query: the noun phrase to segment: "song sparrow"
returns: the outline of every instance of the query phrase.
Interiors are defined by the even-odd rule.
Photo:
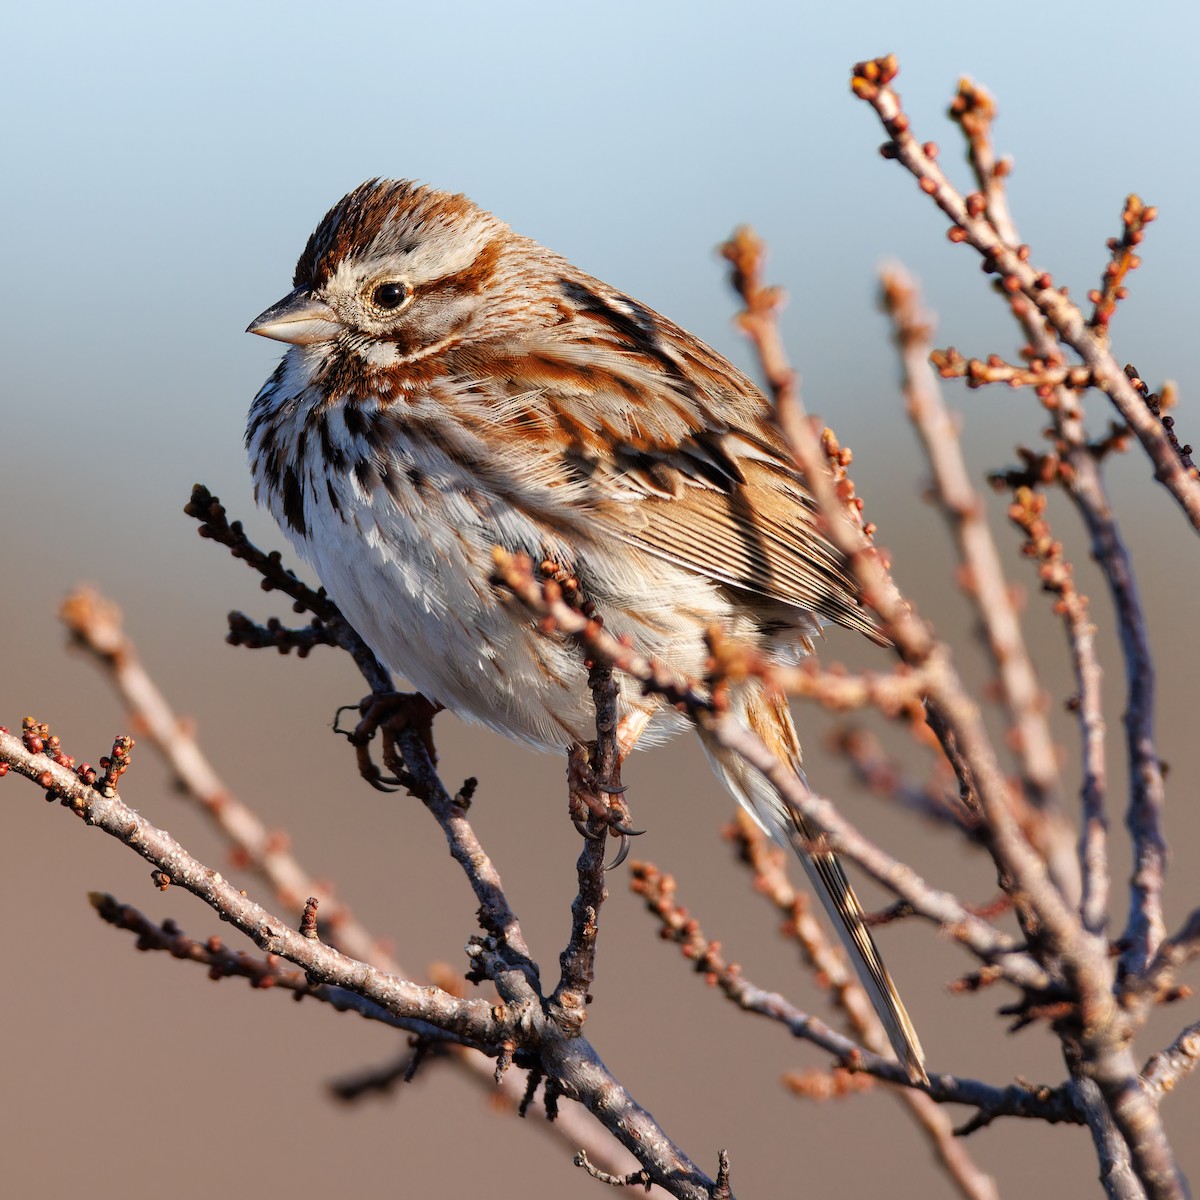
[[[250,408],[246,437],[257,494],[378,657],[427,696],[460,715],[546,749],[584,744],[595,734],[586,671],[576,648],[544,634],[500,597],[490,582],[495,545],[569,568],[615,634],[628,634],[640,650],[694,676],[704,669],[706,627],[714,624],[781,662],[804,656],[826,621],[873,633],[839,555],[816,530],[813,503],[757,387],[722,356],[657,313],[576,268],[464,198],[403,181],[375,180],[346,195],[321,221],[298,261],[291,292],[250,324],[248,331],[292,345]],[[922,1048],[836,857],[818,851],[801,857],[911,1078],[924,1079]],[[714,744],[705,749],[730,790],[770,835],[785,843],[797,818],[757,772]],[[751,679],[732,689],[734,710],[784,759],[800,770],[800,746],[786,703]],[[628,739],[653,744],[678,730],[684,719],[652,697],[623,694],[619,713]]]

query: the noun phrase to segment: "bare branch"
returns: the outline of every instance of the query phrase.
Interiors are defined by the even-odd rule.
[[[1025,533],[1024,553],[1037,561],[1042,588],[1056,596],[1055,611],[1064,619],[1078,691],[1073,704],[1079,714],[1083,747],[1083,777],[1082,800],[1084,828],[1079,849],[1084,880],[1080,908],[1085,929],[1100,935],[1107,926],[1109,866],[1107,852],[1105,800],[1106,796],[1105,724],[1102,711],[1101,672],[1087,598],[1075,588],[1072,566],[1064,560],[1061,543],[1054,539],[1045,516],[1045,497],[1027,487],[1017,488],[1008,516]]]
[[[246,978],[254,989],[264,990],[277,989],[330,1004],[336,1011],[353,1011],[368,1019],[408,1031],[426,1039],[451,1042],[460,1046],[474,1045],[428,1021],[400,1016],[358,994],[343,987],[320,985],[302,970],[285,968],[276,956],[258,957],[229,949],[219,937],[213,936],[201,941],[189,937],[172,922],[155,923],[133,906],[123,904],[107,893],[91,893],[88,898],[102,920],[117,928],[137,934],[136,948],[140,951],[162,951],[181,961],[189,961],[207,967],[208,978],[214,980],[230,977]]]
[[[708,940],[695,918],[675,902],[675,881],[649,863],[636,863],[633,867],[633,889],[644,897],[647,906],[661,923],[665,934],[678,943],[696,970],[739,1007],[784,1025],[795,1036],[811,1042],[833,1055],[844,1069],[865,1072],[883,1081],[904,1086],[910,1082],[903,1066],[838,1033],[815,1016],[799,1010],[777,993],[767,992],[745,980],[738,965],[726,962],[719,942]],[[1004,1089],[944,1074],[931,1074],[929,1084],[914,1085],[940,1103],[964,1103],[980,1108],[992,1116],[1016,1116],[1079,1123],[1083,1120],[1064,1088],[1027,1088],[1014,1085]]]
[[[1032,268],[1017,246],[1006,243],[987,213],[987,200],[981,193],[964,198],[947,180],[929,147],[918,143],[891,83],[899,68],[892,56],[855,65],[851,90],[874,108],[892,140],[884,146],[885,157],[898,159],[917,179],[922,189],[948,215],[959,233],[952,239],[969,244],[981,254],[989,270],[999,275],[1001,287],[1012,295],[1022,295],[1054,329],[1059,338],[1076,352],[1134,432],[1154,464],[1156,477],[1174,496],[1194,528],[1200,530],[1200,472],[1185,466],[1169,441],[1161,421],[1151,414],[1108,348],[1107,338],[1099,335],[1047,273]]]
[[[287,836],[271,830],[226,785],[203,750],[188,722],[177,716],[138,656],[134,643],[122,627],[117,606],[86,587],[70,594],[59,612],[77,644],[89,652],[120,695],[142,736],[162,755],[187,797],[195,801],[230,843],[235,865],[251,870],[271,887],[279,905],[286,909],[298,905],[302,896],[320,897],[320,934],[330,945],[389,974],[407,974],[332,889],[309,874],[292,853]],[[593,1158],[614,1169],[629,1160],[597,1126],[573,1107],[564,1108],[554,1121],[539,1124],[573,1149],[584,1145]],[[482,1054],[467,1052],[450,1055],[454,1067],[495,1097],[494,1064]],[[515,1112],[522,1100],[522,1085],[516,1077],[507,1074],[498,1086]]]
[[[879,615],[882,628],[906,663],[929,668],[931,715],[943,726],[950,752],[964,768],[964,786],[973,785],[984,820],[982,829],[1006,891],[1019,898],[1016,912],[1039,960],[1059,970],[1078,997],[1084,1017],[1081,1032],[1081,1051],[1129,1148],[1134,1167],[1153,1197],[1183,1197],[1183,1185],[1161,1122],[1136,1085],[1136,1068],[1125,1042],[1122,1016],[1113,997],[1113,974],[1104,942],[1084,930],[1050,878],[1045,862],[1025,837],[978,710],[950,662],[948,653],[900,594],[862,522],[861,507],[845,477],[846,459],[827,430],[822,441],[804,416],[794,374],[787,366],[777,328],[778,292],[761,288],[762,245],[744,233],[734,251],[734,279],[747,304],[742,324],[754,340],[775,398],[779,422],[817,503],[830,541],[844,554],[865,602]],[[785,803],[794,804],[799,792],[768,752],[764,756],[725,721],[720,734],[723,743],[765,774]],[[895,95],[886,86],[896,69],[893,60],[856,67],[855,88],[867,98]],[[700,715],[712,737],[721,722],[710,713]],[[915,148],[926,162],[933,162],[922,148]],[[894,136],[907,129],[906,117]]]
[[[6,731],[0,731],[0,760],[50,793],[89,824],[117,838],[153,865],[161,878],[196,895],[265,951],[296,964],[319,983],[347,989],[400,1018],[424,1021],[469,1044],[489,1047],[502,1066],[519,1044],[533,1052],[560,1094],[579,1101],[643,1164],[652,1179],[683,1200],[712,1200],[718,1186],[695,1167],[610,1073],[583,1037],[567,1037],[543,1011],[534,970],[531,975],[515,918],[508,918],[506,901],[490,893],[499,883],[490,864],[462,864],[488,913],[486,921],[503,936],[475,939],[468,948],[481,977],[492,980],[507,1003],[498,1006],[486,1000],[464,1000],[438,988],[412,983],[357,961],[295,931],[187,853],[179,843],[129,807],[89,769],[76,772],[65,755],[41,753]],[[456,856],[475,843],[427,760],[419,733],[409,731],[401,736],[415,784],[429,794],[425,802],[442,824]]]
[[[903,367],[903,382],[909,413],[931,467],[936,496],[954,534],[966,572],[967,588],[979,613],[1007,705],[1026,790],[1032,803],[1050,815],[1034,827],[1058,888],[1069,898],[1079,896],[1080,884],[1071,831],[1058,805],[1058,757],[1046,717],[1046,697],[1030,658],[996,545],[985,518],[982,499],[971,483],[957,431],[929,365],[933,320],[922,310],[915,282],[898,266],[885,268],[882,278],[883,304],[892,321]],[[990,156],[984,156],[982,141],[972,142],[979,171],[986,171]]]
[[[1049,985],[1051,979],[1014,941],[968,911],[955,897],[930,887],[909,868],[874,845],[837,813],[833,805],[812,795],[793,772],[784,768],[759,737],[732,719],[714,713],[711,697],[661,664],[651,662],[615,638],[598,623],[567,605],[552,587],[535,580],[529,561],[500,551],[496,555],[497,578],[527,607],[542,619],[544,628],[578,636],[590,655],[638,679],[646,689],[679,704],[721,744],[733,750],[766,775],[776,787],[785,803],[795,806],[816,829],[829,835],[837,851],[856,863],[886,887],[910,902],[918,913],[947,927],[954,937],[986,961],[1002,964],[1006,977],[1019,986],[1040,989]]]
[[[91,589],[81,587],[64,601],[59,613],[77,645],[88,651],[110,680],[145,738],[162,755],[187,797],[196,802],[228,840],[237,866],[248,868],[270,885],[279,904],[285,909],[297,907],[307,895],[320,897],[322,937],[348,954],[390,973],[404,974],[376,938],[363,927],[346,904],[304,870],[292,854],[285,835],[267,828],[256,814],[233,794],[203,751],[189,723],[178,717],[140,660],[132,640],[124,632],[118,607]]]
[[[875,1053],[886,1052],[887,1037],[867,997],[847,965],[844,954],[830,942],[821,923],[812,916],[808,896],[794,888],[784,869],[784,849],[767,840],[766,835],[741,807],[735,814],[733,839],[739,848],[741,858],[752,870],[756,887],[787,920],[787,928],[791,931],[816,979],[831,990],[835,1003],[863,1045]],[[999,1200],[996,1184],[971,1158],[944,1109],[928,1094],[906,1086],[891,1090],[891,1095],[906,1108],[929,1141],[937,1159],[963,1196],[971,1200]],[[830,1081],[857,1080],[862,1077],[841,1070],[820,1075]],[[801,1094],[812,1095],[812,1081],[800,1090],[790,1076],[784,1081]]]
[[[1200,1022],[1195,1022],[1184,1028],[1170,1046],[1150,1057],[1142,1071],[1143,1086],[1150,1097],[1161,1102],[1200,1062]]]

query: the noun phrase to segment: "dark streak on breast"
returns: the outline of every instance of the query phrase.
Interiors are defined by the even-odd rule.
[[[351,402],[347,402],[342,407],[342,413],[348,434],[353,438],[361,438],[367,435],[368,429],[368,423],[359,406]]]
[[[354,464],[353,471],[355,477],[363,491],[368,494],[373,490],[375,485],[378,481],[378,473],[374,465],[366,459],[360,459]]]
[[[385,461],[378,468],[381,483],[395,502],[402,503],[405,498],[403,477],[398,471],[391,469]]]
[[[343,517],[341,502],[332,484],[332,480],[327,478],[326,483],[327,494],[331,508],[339,517]]]
[[[309,420],[316,426],[319,438],[324,462],[335,472],[340,473],[344,471],[346,463],[346,456],[344,450],[334,442],[330,429],[328,415],[324,412],[314,411]]]
[[[284,515],[290,527],[301,536],[307,535],[303,489],[299,479],[293,467],[289,465],[283,473],[283,485],[281,491]]]

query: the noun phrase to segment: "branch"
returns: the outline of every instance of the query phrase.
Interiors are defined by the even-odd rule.
[[[578,892],[572,904],[572,927],[569,942],[560,955],[561,976],[550,1001],[561,1023],[577,1032],[582,1029],[594,976],[598,913],[608,894],[604,882],[604,856],[607,829],[601,827],[598,833],[586,835],[577,864]],[[596,709],[597,740],[594,773],[596,785],[608,795],[619,796],[622,790],[617,740],[617,710],[619,687],[608,664],[596,664],[590,669],[590,681]]]
[[[302,582],[292,571],[283,568],[280,552],[265,552],[257,548],[246,536],[240,521],[229,522],[220,500],[201,484],[196,484],[184,512],[199,522],[198,532],[200,536],[226,546],[235,558],[242,560],[261,577],[261,586],[264,591],[278,590],[292,598],[295,612],[309,611],[318,618],[334,642],[350,654],[375,693],[388,693],[394,689],[390,675],[345,619],[323,589],[315,591]],[[230,623],[235,639],[246,620],[241,614],[232,614]],[[256,641],[249,638],[243,645],[278,645],[276,641]]]
[[[865,994],[848,967],[844,956],[829,941],[823,925],[812,916],[809,897],[793,886],[784,868],[785,850],[771,841],[741,806],[735,814],[732,838],[739,850],[739,859],[752,869],[756,891],[767,897],[786,922],[786,928],[794,937],[817,981],[832,992],[834,1003],[842,1011],[849,1026],[867,1048],[878,1054],[888,1046],[885,1032]],[[975,1164],[944,1109],[926,1093],[910,1087],[890,1089],[890,1094],[905,1108],[927,1138],[939,1163],[967,1200],[999,1200],[995,1181]],[[821,1079],[836,1083],[839,1076],[824,1074]],[[840,1078],[862,1078],[841,1071]],[[810,1094],[811,1082],[802,1093]]]
[[[1026,487],[1018,487],[1009,510],[1009,518],[1025,533],[1024,555],[1037,560],[1042,589],[1056,596],[1055,612],[1063,618],[1078,688],[1073,705],[1079,715],[1083,748],[1083,781],[1082,792],[1083,826],[1080,847],[1083,882],[1080,909],[1085,929],[1102,935],[1107,925],[1109,867],[1107,851],[1105,801],[1107,786],[1105,727],[1102,709],[1102,675],[1087,598],[1075,588],[1072,566],[1064,560],[1061,543],[1054,539],[1045,516],[1045,497]]]
[[[834,1056],[840,1067],[905,1087],[911,1083],[903,1066],[832,1029],[820,1019],[793,1006],[784,997],[757,987],[744,978],[739,967],[724,960],[720,943],[708,939],[695,918],[675,901],[675,880],[648,863],[634,863],[632,886],[662,925],[663,934],[680,945],[685,958],[694,963],[694,969],[740,1008],[782,1024],[796,1037],[807,1040]],[[966,1103],[994,1117],[1015,1116],[1057,1122],[1082,1123],[1082,1115],[1075,1107],[1066,1088],[1013,1086],[1003,1089],[941,1073],[931,1075],[928,1084],[913,1085],[940,1103]]]
[[[882,274],[883,304],[893,323],[895,341],[900,352],[908,411],[931,467],[937,500],[954,534],[967,577],[967,588],[979,613],[1013,727],[1014,743],[1022,765],[1025,790],[1035,807],[1049,814],[1033,826],[1058,888],[1067,898],[1079,896],[1080,880],[1069,826],[1058,804],[1058,756],[1046,717],[1046,696],[1030,658],[999,554],[984,514],[983,501],[971,483],[954,420],[946,407],[930,366],[932,319],[922,310],[916,285],[901,267],[887,267]]]
[[[1039,960],[1062,974],[1079,999],[1083,1017],[1081,1033],[1082,1054],[1128,1144],[1136,1171],[1155,1197],[1182,1197],[1183,1185],[1161,1122],[1136,1085],[1136,1067],[1124,1040],[1125,1020],[1113,997],[1113,974],[1104,942],[1084,931],[1050,878],[1045,863],[1024,836],[1014,803],[975,705],[950,662],[949,655],[898,590],[870,538],[871,527],[862,522],[861,505],[844,473],[847,459],[828,430],[820,442],[801,405],[794,374],[787,365],[777,328],[778,290],[761,288],[762,246],[745,232],[726,249],[735,263],[734,280],[747,304],[741,322],[754,341],[776,402],[778,420],[817,505],[830,541],[844,555],[864,602],[879,615],[882,630],[906,663],[929,668],[931,713],[945,732],[948,749],[965,768],[964,786],[973,785],[984,820],[982,829],[1006,891],[1018,898],[1016,912]],[[755,761],[759,748],[742,742],[736,729],[723,729],[724,743],[765,774],[788,805],[797,790],[768,753]],[[882,62],[856,68],[856,80],[874,77],[867,89],[872,96],[882,95],[895,65]],[[711,733],[718,723],[708,717],[706,727]]]
[[[924,786],[905,777],[899,764],[885,752],[877,736],[864,728],[852,726],[835,731],[830,740],[831,748],[846,758],[856,779],[870,791],[931,821],[951,827],[973,841],[978,843],[979,813],[967,808],[948,785],[938,786],[937,781]]]
[[[480,975],[494,981],[506,1003],[461,999],[441,989],[412,983],[347,957],[332,948],[296,932],[186,852],[177,841],[120,801],[107,775],[101,780],[85,764],[76,772],[64,754],[49,755],[31,749],[7,731],[0,731],[0,761],[46,790],[85,821],[117,838],[153,865],[161,884],[173,883],[194,894],[271,955],[279,955],[303,969],[318,984],[345,988],[402,1019],[426,1022],[469,1044],[489,1047],[502,1068],[519,1045],[534,1054],[560,1094],[580,1102],[640,1161],[653,1181],[685,1200],[713,1200],[717,1185],[696,1168],[614,1078],[583,1037],[567,1037],[542,1010],[535,980],[526,972],[516,918],[503,920],[508,905],[489,891],[499,884],[489,863],[473,864],[467,871],[493,925],[498,925],[504,937],[475,938],[468,948]],[[420,735],[412,732],[404,739],[417,782],[431,793],[426,805],[438,810],[456,854],[472,843],[439,780],[435,787]]]
[[[367,1019],[411,1032],[424,1039],[451,1043],[486,1051],[487,1047],[469,1042],[426,1021],[399,1016],[358,994],[341,987],[318,984],[302,970],[285,968],[276,956],[270,955],[261,958],[229,949],[219,937],[213,936],[201,941],[188,937],[171,921],[156,924],[133,906],[121,903],[108,893],[89,893],[89,900],[102,920],[116,928],[137,934],[136,950],[168,952],[174,959],[206,966],[209,980],[236,977],[248,979],[251,987],[260,990],[279,989],[291,993],[298,999],[307,997],[329,1004],[337,1011],[353,1011]]]
[[[271,887],[278,904],[286,910],[297,909],[306,895],[320,898],[320,931],[322,939],[347,954],[390,974],[407,974],[327,883],[318,882],[293,855],[286,835],[265,826],[256,813],[236,797],[214,768],[188,723],[174,712],[140,659],[132,639],[124,632],[118,607],[90,589],[79,589],[68,597],[59,613],[76,643],[93,657],[126,705],[141,736],[161,754],[183,790],[212,821],[231,846],[234,865],[249,869]],[[615,1170],[630,1160],[577,1108],[566,1107],[552,1120],[537,1125],[575,1150],[584,1146],[592,1157]],[[482,1054],[470,1052],[450,1055],[450,1063],[495,1100],[497,1086],[493,1063]],[[523,1086],[515,1075],[506,1075],[498,1086],[515,1113],[523,1100]],[[264,554],[259,561],[275,562]]]
[[[212,821],[230,844],[235,865],[250,870],[270,886],[284,910],[297,909],[308,895],[320,898],[322,937],[345,952],[390,973],[405,973],[341,900],[304,870],[291,852],[286,836],[265,826],[256,813],[238,799],[204,753],[192,729],[173,709],[141,662],[133,642],[123,630],[119,607],[90,588],[80,588],[67,597],[59,612],[76,645],[89,653],[119,694],[142,736],[161,754],[183,791]]]
[[[1093,373],[1096,384],[1109,396],[1122,418],[1133,430],[1155,466],[1155,478],[1167,487],[1196,529],[1200,531],[1200,472],[1186,465],[1169,440],[1162,423],[1149,410],[1109,350],[1106,338],[1090,325],[1062,289],[1054,288],[1051,276],[1028,265],[1028,251],[1006,242],[987,213],[987,197],[977,193],[965,199],[949,182],[936,161],[936,146],[920,144],[910,130],[910,123],[891,84],[899,69],[894,56],[856,64],[852,81],[853,93],[872,105],[892,140],[883,146],[884,157],[896,159],[916,177],[922,189],[954,222],[952,240],[967,243],[983,256],[985,269],[1000,276],[1000,286],[1011,295],[1024,297]]]
[[[1144,968],[1164,932],[1161,895],[1166,865],[1166,845],[1161,818],[1165,801],[1161,767],[1154,743],[1154,678],[1144,618],[1128,551],[1106,496],[1096,448],[1087,441],[1078,397],[1062,385],[1038,389],[1053,418],[1063,464],[1053,475],[1064,484],[1079,509],[1091,536],[1093,556],[1106,576],[1117,615],[1127,680],[1126,734],[1131,785],[1126,820],[1134,841],[1134,866],[1122,969],[1127,974]],[[1191,447],[1180,445],[1172,421],[1129,367],[1120,373],[1107,351],[1108,326],[1124,275],[1138,263],[1132,251],[1155,214],[1131,195],[1124,206],[1122,238],[1109,241],[1112,258],[1105,272],[1106,293],[1092,293],[1096,308],[1086,330],[1081,330],[1082,314],[1059,293],[1050,291],[1049,276],[1037,276],[1048,305],[1069,314],[1071,329],[1105,360],[1100,379],[1096,379],[1096,361],[1079,351],[1093,373],[1092,382],[1108,391],[1125,418],[1120,428],[1134,427],[1156,464],[1166,463],[1178,499],[1184,488],[1194,525],[1197,472],[1190,459]],[[1007,207],[1002,172],[988,169],[994,160],[989,137],[994,108],[987,94],[964,81],[951,111],[968,135],[969,155],[982,192],[965,200],[980,235],[986,235],[988,223],[1021,265],[1027,264],[1030,248],[1018,245],[1018,236]],[[898,152],[929,194],[954,193],[924,148],[918,148],[889,83],[898,70],[894,58],[863,65],[869,77],[857,76],[853,87],[884,116],[881,104],[891,113],[897,140],[886,148]],[[1030,365],[1062,364],[1057,338],[1079,350],[1063,325],[1043,306],[1033,307],[1007,274],[1001,289],[1029,341]],[[1083,860],[1097,856],[1105,831],[1093,812],[1086,814],[1081,849]],[[1097,901],[1086,914],[1089,928],[1096,927],[1103,917]],[[952,240],[968,240],[972,230],[957,224],[951,232]],[[985,266],[996,267],[999,258],[985,258]],[[1139,423],[1130,420],[1130,406]]]
[[[715,713],[710,696],[660,663],[650,661],[606,631],[601,624],[566,604],[555,587],[535,579],[529,559],[496,551],[496,578],[540,621],[545,632],[557,631],[577,637],[590,655],[639,680],[645,689],[679,705],[722,745],[732,749],[769,778],[786,804],[793,805],[811,825],[831,838],[831,847],[856,863],[881,884],[911,903],[916,912],[948,928],[953,936],[986,961],[1002,964],[1006,977],[1019,986],[1037,990],[1050,986],[1050,977],[1013,940],[967,910],[953,895],[931,888],[908,867],[875,846],[837,812],[833,805],[812,795],[792,771],[785,769],[758,736],[731,718]]]
[[[1196,1022],[1184,1028],[1169,1046],[1153,1055],[1147,1062],[1142,1072],[1143,1086],[1150,1097],[1160,1103],[1200,1062],[1200,1022]]]

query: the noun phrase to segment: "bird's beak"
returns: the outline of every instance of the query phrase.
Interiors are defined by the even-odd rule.
[[[343,328],[332,309],[322,301],[312,298],[304,287],[299,287],[259,315],[247,328],[246,332],[283,342],[305,345],[332,340]]]

